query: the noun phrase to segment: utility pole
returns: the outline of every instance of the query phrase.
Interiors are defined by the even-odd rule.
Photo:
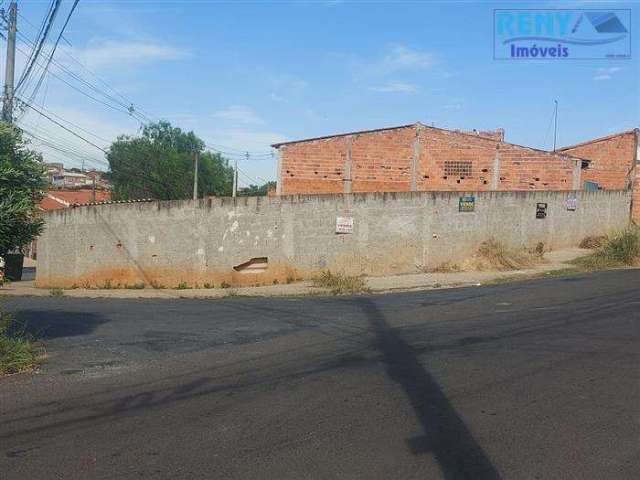
[[[238,175],[238,162],[237,157],[235,160],[233,184],[232,197],[236,197],[237,195]]]
[[[14,0],[9,7],[9,13],[7,43],[7,49],[4,93],[2,115],[2,119],[6,122],[13,123],[13,118],[12,114],[13,110],[14,92],[15,53],[17,24],[17,4]]]
[[[554,153],[556,151],[557,135],[557,128],[558,108],[558,101],[554,100],[555,104],[554,117],[554,132],[553,149]]]
[[[94,171],[93,177],[92,196],[92,202],[95,203],[96,201],[96,178],[97,172]]]
[[[199,152],[195,150],[194,157],[194,174],[193,195],[193,199],[195,202],[198,198],[198,170],[199,156]]]

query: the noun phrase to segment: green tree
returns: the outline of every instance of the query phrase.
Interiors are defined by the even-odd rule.
[[[35,203],[41,198],[42,192],[46,187],[42,159],[40,154],[27,148],[27,144],[23,139],[21,130],[9,124],[0,121],[0,256],[26,245],[39,235],[43,226],[43,221],[37,217],[35,210]]]
[[[109,178],[113,185],[114,199],[132,199],[151,198],[165,200],[192,198],[193,189],[193,168],[195,151],[199,153],[198,184],[198,196],[213,195],[230,195],[232,187],[233,171],[227,160],[219,154],[205,151],[205,143],[192,132],[184,132],[179,128],[174,127],[168,122],[163,121],[145,126],[139,136],[121,136],[111,145],[107,157],[110,167]]]
[[[270,189],[275,190],[276,186],[276,181],[269,181],[260,186],[251,184],[247,187],[239,190],[238,195],[241,196],[266,196]]]

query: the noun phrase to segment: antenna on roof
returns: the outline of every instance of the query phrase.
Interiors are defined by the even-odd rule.
[[[553,149],[554,153],[556,151],[557,137],[557,129],[558,109],[558,99],[554,100],[555,104],[554,115],[554,134]]]

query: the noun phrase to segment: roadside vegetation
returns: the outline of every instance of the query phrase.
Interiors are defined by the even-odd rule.
[[[0,376],[22,372],[31,370],[38,365],[42,357],[42,348],[26,331],[25,327],[17,324],[10,315],[0,310]]]
[[[43,227],[43,221],[37,215],[35,205],[45,187],[44,172],[41,155],[27,148],[28,144],[23,138],[22,133],[18,128],[4,122],[0,122],[0,257],[4,257],[10,253],[18,251],[39,235]]]
[[[522,247],[516,248],[508,247],[503,243],[494,239],[490,239],[481,243],[475,255],[462,264],[461,270],[485,271],[492,270],[504,271],[513,270],[517,270],[532,267],[545,262],[544,255],[545,247],[542,242],[538,243],[535,247],[531,248]]]
[[[627,266],[640,266],[640,226],[633,226],[610,237],[601,237],[599,242],[586,241],[592,237],[587,237],[580,246],[589,244],[593,245],[594,252],[586,256],[578,258],[571,262],[577,267],[586,271]]]
[[[348,294],[365,293],[370,291],[365,278],[361,276],[351,276],[340,273],[334,273],[328,270],[325,270],[313,279],[313,285],[316,287],[328,289],[333,295]]]

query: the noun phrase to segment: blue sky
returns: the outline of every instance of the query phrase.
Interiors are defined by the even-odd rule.
[[[99,81],[66,57],[70,53],[151,117],[167,119],[181,128],[193,130],[210,144],[238,157],[245,150],[252,152],[248,161],[241,156],[241,184],[275,178],[275,162],[269,155],[271,142],[410,123],[417,121],[445,128],[482,129],[505,128],[507,141],[548,149],[552,141],[550,126],[554,98],[559,101],[559,145],[563,145],[640,126],[640,70],[638,42],[634,37],[631,60],[497,61],[493,59],[493,8],[632,8],[632,22],[639,24],[640,4],[625,2],[408,2],[304,1],[293,2],[139,1],[82,0],[65,33],[71,45],[63,44],[56,57],[61,64],[95,82]],[[103,147],[119,133],[135,133],[140,124],[122,112],[116,112],[81,95],[54,77],[49,77],[36,97],[36,103],[92,133],[87,137]],[[26,127],[51,141],[55,139],[87,157],[87,166],[99,165],[103,154],[29,111],[21,120]],[[35,31],[23,18],[39,25],[48,1],[19,1],[22,18],[18,21],[22,34],[34,39]],[[64,159],[68,165],[80,165],[80,159],[38,144],[51,161]],[[71,6],[65,1],[63,13]]]

